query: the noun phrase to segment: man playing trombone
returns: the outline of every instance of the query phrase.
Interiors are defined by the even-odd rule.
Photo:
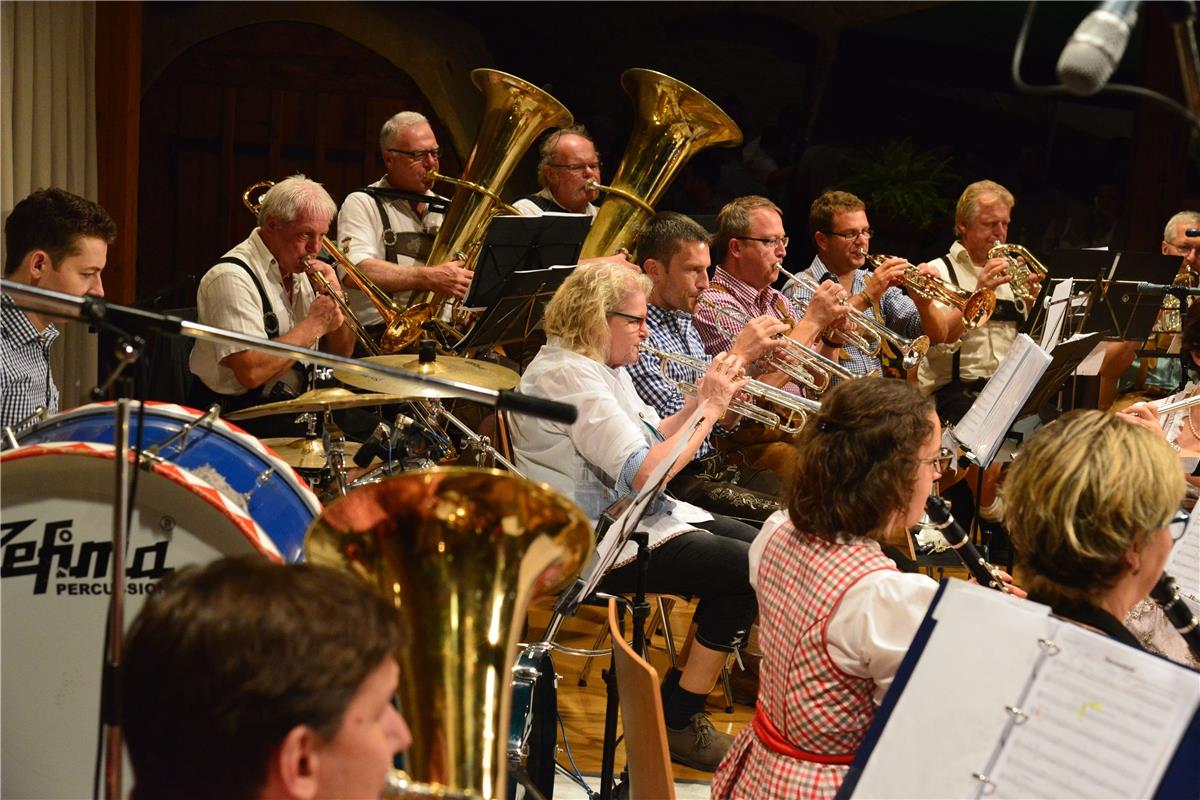
[[[880,347],[902,348],[902,339],[916,340],[924,334],[930,342],[956,341],[963,332],[962,314],[956,309],[944,307],[915,293],[911,297],[900,290],[908,262],[902,258],[890,257],[872,272],[864,267],[872,236],[863,200],[852,194],[840,191],[827,191],[815,200],[810,208],[809,229],[818,251],[809,268],[799,274],[800,281],[789,281],[783,292],[798,305],[807,304],[813,294],[812,284],[833,281],[842,287],[855,311],[884,327],[890,335],[886,337],[866,329],[866,325],[855,326],[854,339],[846,339],[842,333],[832,330],[826,337],[841,344],[846,366],[853,372],[866,374],[882,370]],[[924,263],[918,267],[925,274],[936,278],[936,271]]]
[[[321,346],[327,352],[349,356],[355,340],[338,301],[345,302],[333,268],[316,259],[337,207],[325,188],[300,174],[276,183],[263,197],[258,213],[258,225],[247,239],[226,253],[201,279],[197,294],[199,322],[240,333],[305,347]],[[190,355],[189,367],[199,380],[194,382],[190,403],[200,409],[219,401],[225,413],[264,402],[273,394],[301,393],[306,387],[294,360],[205,339],[197,341]],[[320,295],[305,275],[311,271],[321,273],[336,298],[323,290]]]
[[[656,350],[706,363],[708,358],[692,320],[700,296],[708,287],[709,233],[689,217],[673,212],[660,212],[650,219],[641,230],[635,247],[644,272],[653,281],[647,305],[648,344]],[[781,487],[777,475],[761,470],[743,472],[735,484],[721,479],[727,471],[723,460],[706,436],[689,465],[683,468],[669,486],[676,497],[721,514],[762,521],[778,507],[775,499]],[[643,349],[637,362],[627,367],[639,396],[664,419],[678,412],[686,402],[680,384],[695,384],[701,376],[677,360],[663,366],[659,357]],[[748,364],[781,346],[777,337],[787,330],[787,325],[772,316],[762,316],[749,323],[735,339],[730,350]],[[738,417],[731,412],[728,427],[718,423],[717,434],[725,434],[737,426]]]

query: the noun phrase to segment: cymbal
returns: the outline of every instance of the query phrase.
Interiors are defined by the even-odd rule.
[[[354,407],[395,404],[408,401],[419,395],[397,396],[378,393],[358,393],[339,387],[330,387],[311,390],[291,399],[255,406],[225,415],[225,419],[232,421],[244,420],[271,415],[329,411]]]
[[[278,454],[281,459],[296,469],[323,469],[327,464],[327,455],[321,438],[312,439],[283,437],[284,438],[269,438],[260,440]],[[361,445],[354,442],[344,442],[344,459],[347,464],[351,464]],[[377,458],[372,461],[371,466],[382,462]]]
[[[399,354],[367,357],[359,360],[372,364],[458,382],[482,388],[499,390],[515,388],[520,377],[515,371],[495,363],[473,359],[439,355],[434,362],[422,364],[417,354]],[[334,377],[346,384],[375,391],[389,391],[401,393],[414,397],[447,397],[447,393],[440,388],[381,376],[363,374],[341,370],[336,370]]]

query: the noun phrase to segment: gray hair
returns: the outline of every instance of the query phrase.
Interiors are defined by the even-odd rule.
[[[321,184],[311,180],[301,174],[296,174],[276,183],[262,198],[258,216],[258,224],[263,226],[269,216],[283,223],[292,222],[304,215],[323,216],[330,221],[337,212],[337,205]]]
[[[1164,231],[1163,241],[1168,244],[1174,246],[1172,239],[1176,228],[1181,223],[1188,223],[1196,226],[1200,226],[1200,212],[1184,210],[1179,212],[1172,216],[1166,224]]]
[[[424,124],[428,125],[430,121],[423,115],[414,111],[403,111],[394,115],[386,121],[382,127],[380,135],[380,149],[386,149],[394,139],[402,130]]]
[[[545,175],[545,168],[550,165],[555,157],[557,146],[563,135],[571,135],[580,136],[595,145],[594,140],[582,124],[578,124],[558,129],[552,132],[544,138],[539,148],[539,161],[537,167],[537,179],[540,186],[544,188],[547,186]]]

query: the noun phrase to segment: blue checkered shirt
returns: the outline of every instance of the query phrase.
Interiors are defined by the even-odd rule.
[[[883,294],[880,304],[885,326],[906,338],[914,338],[922,334],[921,318],[915,304],[898,286],[890,286]],[[852,345],[847,344],[842,347],[841,363],[852,371],[865,374],[882,368],[880,359],[867,354]],[[816,256],[811,265],[800,274],[807,275],[820,284],[827,277],[838,280]],[[794,283],[790,283],[783,288],[783,293],[799,306],[808,302],[812,294],[809,290]],[[857,269],[854,275],[852,294],[856,294],[865,290],[866,279],[871,273],[864,269]],[[877,320],[873,309],[869,307],[863,313]]]
[[[50,347],[60,332],[51,324],[39,333],[24,312],[5,294],[0,301],[0,404],[0,426],[13,426],[30,415],[40,406],[45,406],[50,414],[57,413],[59,406],[59,393],[50,371],[49,358]]]
[[[685,404],[685,397],[676,387],[675,382],[686,382],[695,385],[702,376],[683,365],[671,362],[666,366],[670,381],[662,375],[659,358],[642,351],[637,362],[626,368],[641,399],[656,410],[660,417],[664,419],[678,412]],[[648,345],[659,350],[691,356],[707,363],[711,361],[693,324],[692,316],[682,311],[668,310],[652,304],[647,305]],[[694,458],[701,458],[714,452],[708,436],[698,449]]]

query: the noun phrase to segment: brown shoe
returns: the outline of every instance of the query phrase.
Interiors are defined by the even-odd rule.
[[[746,706],[755,707],[759,685],[759,667],[761,660],[761,656],[752,656],[743,652],[742,657],[745,668],[739,668],[736,663],[730,667],[730,682],[731,696],[734,703]]]
[[[692,768],[713,773],[733,743],[733,736],[715,730],[706,712],[697,712],[684,729],[666,728],[669,749],[672,760]]]

